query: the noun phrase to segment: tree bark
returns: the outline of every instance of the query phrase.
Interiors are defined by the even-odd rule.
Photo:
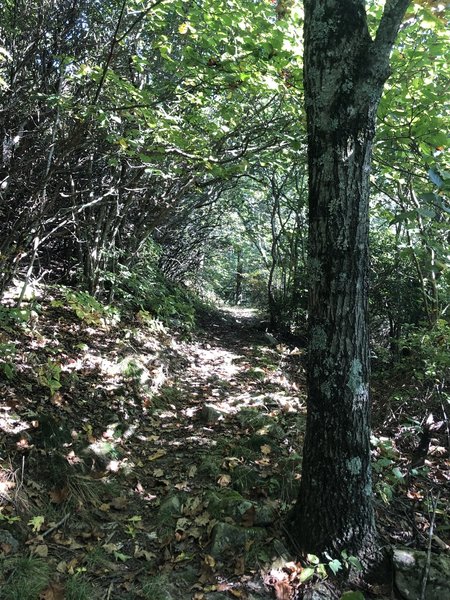
[[[300,549],[315,553],[327,551],[337,557],[343,549],[367,562],[376,553],[376,534],[371,483],[368,322],[367,314],[369,173],[377,107],[384,83],[389,74],[389,55],[409,0],[387,0],[375,41],[371,38],[367,25],[364,0],[305,0],[304,61],[304,76],[308,139],[309,190],[309,286],[308,414],[303,453],[302,477],[298,501],[294,511],[294,537]]]

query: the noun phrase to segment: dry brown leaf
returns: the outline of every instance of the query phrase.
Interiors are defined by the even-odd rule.
[[[64,488],[58,489],[54,489],[50,491],[49,490],[50,501],[51,503],[56,504],[60,504],[62,503],[68,498],[69,494],[69,489],[66,485]]]
[[[256,509],[252,506],[243,514],[242,518],[241,523],[243,527],[253,527],[256,513]]]
[[[272,451],[271,447],[269,445],[265,444],[261,446],[260,449],[263,455],[269,455]]]
[[[244,574],[245,572],[245,560],[244,556],[241,556],[237,558],[234,571],[235,575],[239,576]]]
[[[108,544],[103,544],[102,547],[108,554],[112,554],[120,549],[120,546],[116,544],[112,543],[106,543]]]
[[[7,543],[4,543],[0,544],[0,551],[5,555],[7,555],[11,553],[12,549],[12,545],[11,545]]]
[[[199,526],[204,526],[208,524],[211,520],[209,513],[205,512],[203,512],[203,513],[196,517],[194,521]]]
[[[64,589],[62,585],[58,583],[51,583],[46,589],[42,591],[39,597],[39,600],[65,600],[65,596]]]
[[[208,555],[205,555],[203,560],[205,564],[212,568],[214,568],[216,564],[215,558],[210,555],[206,554]]]
[[[105,512],[109,512],[110,510],[110,504],[106,503],[103,503],[98,507],[100,511]]]
[[[54,393],[50,400],[51,403],[56,406],[62,406],[64,402],[64,400],[62,394],[59,392],[55,392],[57,393]]]
[[[57,572],[62,573],[66,573],[68,568],[68,564],[67,561],[61,561],[57,564],[56,568]]]
[[[135,548],[134,553],[134,557],[137,558],[144,558],[148,561],[150,561],[155,558],[156,558],[156,554],[152,552],[148,551],[145,550],[138,545],[136,545]]]
[[[188,483],[187,481],[183,481],[174,485],[175,488],[181,491],[189,489],[188,488]]]
[[[48,552],[49,550],[47,545],[43,544],[36,546],[33,550],[33,554],[35,555],[43,558],[48,556]]]
[[[222,487],[227,487],[231,482],[231,478],[230,476],[226,474],[222,474],[217,481],[218,484]]]
[[[154,454],[150,455],[147,459],[149,461],[153,461],[158,459],[167,454],[167,451],[162,449],[158,449]]]
[[[163,469],[155,469],[153,472],[153,476],[157,478],[163,477],[165,472],[164,471]]]
[[[122,496],[117,496],[119,497],[115,497],[111,502],[111,505],[114,509],[119,510],[125,509],[128,503],[128,499],[126,497]]]

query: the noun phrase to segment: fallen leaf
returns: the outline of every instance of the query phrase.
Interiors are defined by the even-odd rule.
[[[238,576],[243,575],[245,572],[245,557],[241,556],[237,558],[234,573]],[[230,591],[232,593],[233,593],[231,589]]]
[[[126,507],[128,503],[128,499],[126,497],[122,496],[117,496],[119,497],[115,497],[111,502],[111,506],[115,509],[117,510],[121,510]]]
[[[210,555],[206,554],[208,555],[205,555],[203,560],[205,564],[212,568],[214,568],[216,564],[215,558]]]
[[[150,561],[155,558],[156,558],[156,554],[152,552],[144,550],[144,549],[138,546],[135,547],[134,556],[136,558],[145,558],[145,560]]]
[[[62,585],[58,583],[51,583],[46,589],[42,591],[39,597],[39,600],[65,600],[65,596],[64,589]]]
[[[108,554],[112,554],[118,551],[119,550],[119,546],[115,544],[111,543],[106,544],[102,545],[102,547]]]
[[[164,470],[160,469],[155,469],[153,472],[153,476],[157,478],[159,478],[164,476]]]
[[[271,453],[272,451],[271,447],[269,445],[265,444],[261,446],[260,449],[262,453],[262,454],[267,455]]]
[[[194,522],[199,526],[204,526],[208,524],[211,520],[211,515],[207,512],[203,512],[194,519]]]
[[[226,474],[222,474],[217,481],[218,484],[222,487],[227,487],[231,482],[231,478],[230,476]]]
[[[109,512],[110,510],[110,504],[106,503],[102,503],[98,508],[103,512]]]
[[[147,459],[149,461],[153,461],[158,459],[167,454],[167,451],[162,449],[158,449],[154,454],[150,455]]]
[[[188,483],[187,481],[183,481],[174,485],[175,488],[181,491],[189,489],[188,488]]]
[[[79,559],[75,558],[68,563],[67,568],[67,572],[71,575],[73,575],[78,567],[79,563]]]
[[[55,392],[57,393],[54,393],[50,400],[51,403],[56,406],[62,406],[64,402],[62,394],[59,392]]]
[[[50,501],[51,503],[56,504],[60,504],[62,503],[68,498],[69,494],[69,489],[66,485],[64,488],[58,489],[54,489],[50,491],[49,490]]]
[[[43,558],[48,556],[48,546],[44,544],[43,544],[36,546],[33,550],[33,554],[35,555]]]
[[[66,573],[68,568],[68,564],[67,561],[61,561],[57,564],[56,569],[59,573]]]

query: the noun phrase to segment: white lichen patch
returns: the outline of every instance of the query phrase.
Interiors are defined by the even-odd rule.
[[[366,395],[366,386],[363,380],[362,373],[362,364],[359,359],[355,358],[352,362],[349,373],[347,383],[348,388],[352,391],[353,394],[360,396]]]
[[[352,458],[347,460],[346,463],[347,470],[353,475],[358,475],[360,474],[362,470],[362,466],[361,459],[358,457],[354,457]]]
[[[312,350],[322,350],[326,349],[327,343],[327,336],[325,330],[321,326],[317,326],[312,329],[311,334],[311,339],[310,346]]]

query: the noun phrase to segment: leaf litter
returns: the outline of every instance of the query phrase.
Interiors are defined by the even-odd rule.
[[[69,308],[51,300],[43,303],[38,324],[7,335],[20,351],[16,377],[0,381],[3,404],[0,424],[1,472],[0,476],[1,526],[20,544],[16,553],[11,544],[0,545],[0,554],[11,560],[24,551],[47,562],[51,579],[42,591],[41,598],[64,598],[68,580],[83,576],[91,585],[91,598],[144,598],[161,583],[175,599],[209,598],[208,594],[223,592],[244,599],[257,592],[259,598],[286,598],[308,578],[310,567],[293,562],[283,530],[283,521],[296,499],[301,467],[300,447],[305,421],[305,376],[303,351],[293,344],[270,345],[255,313],[240,311],[204,313],[200,330],[188,340],[164,328],[153,331],[135,315],[108,327],[95,328],[74,317]],[[422,480],[409,481],[408,496],[400,495],[390,504],[380,502],[379,514],[383,533],[389,540],[426,534],[428,520],[424,504],[428,488]],[[434,479],[446,479],[442,462],[436,461],[431,468]],[[415,506],[414,528],[408,518],[398,519],[407,506]],[[396,468],[406,459],[400,451],[390,459]],[[282,570],[272,569],[273,561],[284,561]],[[10,572],[6,568],[0,575],[7,583]],[[444,532],[441,542],[449,542]]]

